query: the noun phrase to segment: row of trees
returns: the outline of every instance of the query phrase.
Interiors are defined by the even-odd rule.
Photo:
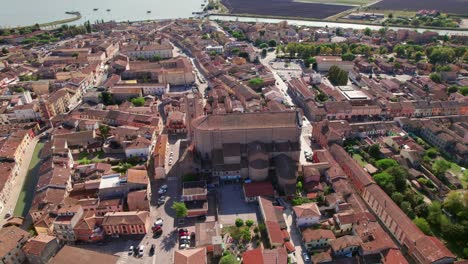
[[[321,44],[303,43],[291,42],[284,46],[278,46],[279,51],[289,54],[290,57],[298,57],[303,59],[307,59],[314,56],[321,55],[342,55],[346,54],[345,58],[349,58],[350,54],[361,54],[366,56],[370,56],[374,51],[372,47],[362,44],[358,44],[354,43],[349,45],[345,43],[327,43]]]
[[[468,58],[468,47],[464,46],[453,47],[447,46],[430,46],[426,48],[420,45],[412,44],[396,44],[393,49],[397,56],[401,58],[412,59],[416,61],[420,61],[426,55],[430,63],[444,65],[442,64],[451,63],[458,59]]]
[[[330,67],[328,74],[328,78],[333,85],[337,85],[339,86],[346,85],[348,81],[348,72],[342,69],[335,65],[334,65]]]

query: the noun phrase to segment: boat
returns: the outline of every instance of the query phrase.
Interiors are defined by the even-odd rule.
[[[148,14],[152,12],[150,11],[149,9],[147,12]]]
[[[110,9],[105,10],[108,12],[109,12],[112,10]]]
[[[65,14],[74,15],[78,15],[79,17],[80,13],[81,12],[75,11],[66,11]]]
[[[97,11],[98,9],[99,8],[94,8],[93,11]]]

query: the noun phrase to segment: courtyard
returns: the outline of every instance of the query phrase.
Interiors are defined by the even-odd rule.
[[[244,220],[244,222],[249,219],[257,223],[257,209],[258,207],[256,203],[246,203],[243,196],[242,185],[240,184],[226,184],[220,186],[217,191],[218,193],[219,206],[219,210],[218,214],[219,222],[224,225],[233,225],[238,217],[239,218]]]

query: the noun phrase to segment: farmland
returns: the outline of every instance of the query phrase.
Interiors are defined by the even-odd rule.
[[[373,2],[375,2],[375,0],[325,0],[295,0],[295,2],[313,3],[326,4],[341,5],[356,6],[360,6],[372,3]]]
[[[323,19],[354,7],[353,6],[313,3],[296,2],[289,0],[258,0],[254,1],[248,0],[222,0],[222,4],[227,7],[232,14],[246,14],[264,16],[292,17],[303,18],[308,18]],[[365,0],[334,0],[338,2],[341,1],[367,1]]]
[[[369,7],[374,9],[389,10],[411,10],[416,11],[422,9],[436,9],[444,13],[464,15],[468,14],[468,5],[466,1],[458,0],[429,0],[419,1],[397,0],[384,0]]]

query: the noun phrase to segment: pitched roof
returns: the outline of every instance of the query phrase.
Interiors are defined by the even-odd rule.
[[[274,194],[274,189],[271,183],[272,182],[265,181],[267,182],[257,182],[245,183],[243,187],[244,189],[245,197],[269,196],[273,196]]]
[[[307,243],[313,241],[323,239],[335,239],[335,236],[333,232],[329,230],[323,229],[314,229],[306,228],[302,233],[303,241]]]
[[[199,247],[201,248],[190,249],[180,250],[176,250],[174,253],[174,264],[207,264],[206,249],[205,247]]]
[[[284,111],[282,112],[266,112],[223,114],[202,116],[195,119],[192,123],[194,129],[205,130],[240,130],[252,128],[274,128],[297,127],[300,120],[299,120],[295,111]]]
[[[357,236],[345,235],[347,236],[340,237],[330,242],[330,245],[334,252],[336,252],[339,250],[344,249],[348,247],[355,246],[360,246],[360,245],[362,242],[361,238],[360,238]]]
[[[119,258],[120,257],[116,256],[102,253],[71,246],[65,245],[49,262],[49,264],[76,264],[89,263],[110,264],[116,264]]]
[[[310,217],[320,217],[321,215],[320,211],[316,203],[305,203],[307,204],[298,205],[293,207],[293,209],[297,218]]]
[[[149,217],[149,212],[145,211],[133,211],[131,212],[114,212],[106,213],[104,217],[102,225],[118,225],[122,224],[131,225],[145,225],[148,217]]]
[[[25,240],[30,236],[29,233],[18,227],[14,226],[9,226],[0,229],[0,257],[2,257],[6,255],[11,251],[16,248],[17,248],[19,242],[23,240]]]
[[[30,255],[40,256],[43,251],[48,244],[52,241],[56,241],[56,237],[45,234],[39,233],[38,236],[30,239],[28,241],[22,248],[25,253],[25,254]]]

